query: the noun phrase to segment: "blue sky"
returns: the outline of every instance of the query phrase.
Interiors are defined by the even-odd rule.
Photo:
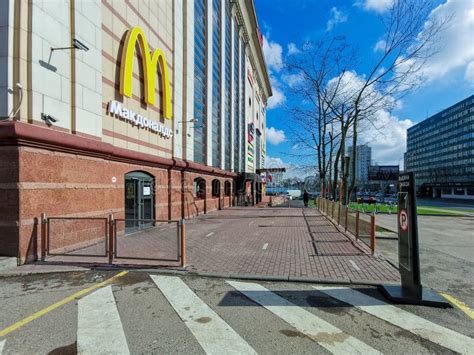
[[[282,164],[286,166],[308,164],[291,155],[294,150],[288,128],[292,124],[285,109],[292,101],[283,65],[287,56],[301,49],[303,43],[309,40],[316,40],[325,36],[342,35],[356,48],[360,59],[354,68],[358,75],[363,75],[380,53],[374,50],[376,43],[383,37],[383,28],[380,17],[392,0],[354,0],[350,1],[336,0],[254,0],[260,27],[265,39],[264,52],[273,84],[274,97],[270,99],[267,114],[267,162],[272,165]],[[387,114],[388,125],[377,138],[362,137],[362,142],[368,142],[372,147],[373,160],[380,164],[397,164],[405,151],[406,129],[416,123],[474,93],[474,0],[436,0],[430,16],[435,17],[451,15],[452,19],[439,38],[438,48],[439,52],[428,62],[424,70],[425,84],[402,99],[399,108]]]

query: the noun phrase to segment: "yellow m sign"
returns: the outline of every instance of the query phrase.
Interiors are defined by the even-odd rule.
[[[158,64],[160,68],[162,80],[163,103],[164,105],[163,109],[164,117],[168,119],[172,119],[171,98],[171,93],[166,60],[162,50],[156,49],[151,53],[142,29],[138,27],[134,27],[127,31],[122,54],[120,78],[120,93],[125,96],[132,97],[132,88],[133,66],[135,47],[138,40],[141,53],[144,76],[145,102],[151,105],[155,105],[155,90]]]

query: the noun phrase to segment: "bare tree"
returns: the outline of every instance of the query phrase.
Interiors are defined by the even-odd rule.
[[[291,57],[286,65],[289,77],[298,83],[290,85],[295,98],[299,100],[298,105],[287,109],[295,124],[291,131],[293,140],[301,146],[299,155],[311,155],[316,158],[323,191],[325,193],[328,179],[332,179],[331,186],[337,186],[341,174],[344,191],[343,200],[346,204],[356,184],[356,159],[360,128],[369,125],[377,129],[381,129],[378,117],[379,112],[392,110],[396,105],[398,100],[422,83],[422,72],[427,60],[438,51],[434,44],[437,36],[449,19],[437,19],[429,18],[433,5],[431,0],[394,0],[391,6],[380,18],[384,25],[383,49],[364,76],[358,75],[354,68],[359,61],[354,50],[343,38],[326,38],[320,41],[306,44],[301,54]],[[349,183],[347,180],[346,164],[342,164],[348,139],[351,141],[352,150],[350,156],[351,172]],[[337,193],[333,188],[333,198]]]

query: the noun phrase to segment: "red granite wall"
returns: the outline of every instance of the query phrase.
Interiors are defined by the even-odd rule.
[[[21,263],[37,259],[41,249],[40,226],[37,222],[43,212],[49,217],[57,216],[66,217],[106,217],[111,213],[117,218],[124,218],[125,191],[124,189],[125,175],[133,171],[141,171],[152,175],[155,180],[155,218],[162,220],[188,218],[220,208],[219,199],[212,197],[212,180],[218,178],[221,182],[221,196],[224,195],[224,181],[233,179],[184,171],[111,161],[105,159],[28,147],[20,147],[15,156],[15,149],[9,148],[12,153],[9,169],[3,167],[7,165],[3,160],[1,179],[10,176],[10,181],[20,181],[20,189],[13,188],[5,191],[0,198],[10,200],[7,205],[2,204],[2,218],[12,225],[2,234],[8,245],[8,249],[0,246],[0,252],[15,256],[18,250]],[[51,238],[50,251],[65,251],[90,244],[102,238],[104,234],[104,228],[101,221],[51,221]],[[196,177],[204,178],[206,182],[206,199],[198,199],[194,197],[194,181]],[[231,198],[221,198],[221,206],[226,207],[230,206]],[[19,174],[11,174],[9,170],[18,168],[14,161],[19,162]],[[14,226],[17,220],[21,222],[19,228]],[[6,206],[12,206],[8,211]]]

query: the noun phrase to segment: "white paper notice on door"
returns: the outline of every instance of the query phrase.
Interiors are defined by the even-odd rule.
[[[143,195],[146,196],[152,195],[151,194],[151,187],[149,186],[144,186],[143,189]]]

